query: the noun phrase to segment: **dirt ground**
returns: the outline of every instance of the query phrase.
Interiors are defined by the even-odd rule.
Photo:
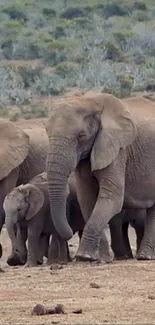
[[[10,243],[4,227],[2,232],[1,239],[3,246],[3,256],[1,260],[1,266],[5,272],[0,272],[0,324],[100,324],[155,324],[155,291],[154,262],[122,261],[115,261],[109,264],[94,264],[75,262],[70,263],[61,269],[55,269],[51,270],[50,267],[45,265],[34,268],[18,267],[9,267],[6,263],[6,259],[10,251]],[[47,307],[52,307],[59,303],[63,304],[66,310],[66,314],[60,315],[32,316],[31,312],[33,308],[37,303],[43,304]],[[75,253],[78,245],[78,239],[75,235],[70,244],[71,253]],[[130,235],[132,247],[135,248],[135,239],[133,230],[130,230]],[[76,314],[72,312],[78,308],[82,308],[82,314]],[[98,288],[91,287],[91,283],[97,284]]]

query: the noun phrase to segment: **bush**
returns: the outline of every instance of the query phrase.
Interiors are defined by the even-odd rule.
[[[64,25],[60,25],[56,26],[56,27],[53,33],[53,35],[57,40],[57,38],[66,36],[65,28]]]
[[[116,41],[121,45],[125,45],[129,37],[131,37],[133,33],[131,29],[116,29],[113,33],[113,35]]]
[[[69,7],[71,8],[67,8],[65,11],[64,10],[60,16],[60,18],[71,19],[72,19],[80,17],[84,17],[86,14],[86,12],[84,8],[74,7]]]
[[[77,73],[79,69],[79,65],[71,62],[66,62],[68,61],[60,63],[55,66],[55,70],[56,74],[63,78],[69,77],[70,78],[76,77],[74,78],[76,78]]]
[[[35,42],[36,47],[37,45],[38,50],[38,54],[39,56],[45,64],[54,65],[58,64],[60,62],[66,61],[67,57],[67,48],[65,48],[65,45],[60,41],[52,38],[51,35],[46,35],[48,36],[40,36]]]
[[[143,11],[147,11],[147,7],[145,2],[141,1],[135,1],[134,6],[133,4],[133,9],[135,9]]]
[[[80,18],[76,18],[75,17],[74,22],[76,25],[77,26],[80,28],[88,28],[92,26],[92,23],[90,19],[86,17],[78,17]]]
[[[128,15],[128,11],[120,5],[117,3],[108,3],[107,5],[106,3],[103,9],[103,13],[105,17],[105,18],[109,18],[111,16],[121,16]]]
[[[56,13],[57,15],[56,10],[52,9],[54,8],[46,7],[48,8],[43,8],[42,11],[44,15],[48,18],[56,17]]]
[[[119,97],[117,98],[121,98],[120,91],[119,87],[104,87],[101,91],[102,93],[106,93],[111,94],[114,96]]]
[[[126,97],[130,96],[133,88],[134,81],[132,77],[127,75],[120,74],[118,77],[118,81],[120,85],[120,95],[118,96],[122,97]]]
[[[38,66],[33,68],[32,66],[20,66],[22,67],[18,67],[18,71],[22,78],[23,82],[25,88],[31,87],[32,85],[35,81],[36,77],[40,77],[42,72],[43,68],[42,66]]]
[[[67,54],[65,49],[64,51],[57,49],[53,49],[52,46],[48,44],[40,49],[40,56],[42,60],[43,63],[47,65],[51,65],[54,66],[61,62],[63,62],[67,60]]]
[[[28,104],[30,103],[32,99],[32,95],[30,91],[29,92],[25,92],[23,82],[21,77],[17,72],[12,69],[11,69],[4,67],[0,67],[0,102],[1,102],[6,105],[9,104]]]
[[[34,86],[33,87],[34,90],[36,94],[41,96],[52,95],[58,95],[64,92],[64,84],[61,78],[53,72],[44,71],[40,77],[36,77]]]
[[[133,16],[134,20],[141,22],[146,21],[147,21],[149,20],[149,16],[147,12],[139,11],[141,10],[136,10],[135,12],[134,10]]]
[[[22,8],[14,6],[9,6],[11,7],[8,7],[2,10],[2,12],[3,12],[9,15],[11,19],[20,20],[28,21],[26,20],[28,20],[27,16],[25,12]]]
[[[106,52],[106,59],[112,60],[115,61],[122,61],[124,58],[124,54],[121,50],[119,46],[115,44],[110,42],[106,42],[105,46]]]
[[[48,117],[49,115],[49,108],[48,108],[44,106],[40,106],[38,102],[35,100],[34,99],[34,103],[33,103],[28,106],[22,107],[21,110],[22,116],[27,120],[33,118],[41,118]]]

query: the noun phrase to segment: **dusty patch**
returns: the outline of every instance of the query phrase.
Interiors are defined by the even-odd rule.
[[[10,242],[7,236],[5,228],[3,230],[1,238],[4,253],[0,263],[5,272],[0,274],[0,324],[93,324],[154,324],[154,291],[155,285],[154,270],[155,262],[125,261],[116,261],[110,264],[103,264],[99,265],[86,263],[86,264],[74,262],[57,269],[51,271],[50,267],[46,266],[34,268],[16,267],[10,267],[6,265],[6,257],[8,256],[10,248]],[[43,304],[47,309],[58,304],[63,304],[65,308],[66,314],[36,316],[30,314],[36,304]],[[78,243],[76,235],[71,242],[71,247],[72,253],[76,251]],[[130,232],[133,246],[135,242],[132,229]],[[82,310],[82,313],[72,313],[76,310]],[[90,283],[96,283],[99,287],[96,288]]]

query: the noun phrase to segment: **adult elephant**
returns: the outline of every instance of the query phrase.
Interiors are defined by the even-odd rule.
[[[90,97],[85,96],[75,99],[71,98],[62,104],[58,105],[52,112],[51,117],[47,123],[46,128],[50,143],[47,163],[49,192],[50,196],[52,218],[57,231],[63,238],[68,239],[72,237],[72,231],[66,219],[66,203],[65,190],[68,177],[72,170],[76,170],[78,198],[86,223],[81,240],[77,256],[80,260],[97,260],[100,258],[99,253],[100,242],[102,237],[102,233],[104,228],[113,216],[121,211],[122,207],[136,209],[147,209],[147,219],[144,236],[137,257],[139,259],[155,259],[155,177],[155,163],[155,104],[148,100],[143,98],[134,98],[121,100],[109,94],[105,93]]]
[[[3,208],[3,202],[6,195],[16,186],[27,183],[34,176],[44,171],[46,166],[46,161],[48,146],[48,139],[46,131],[44,127],[33,121],[33,126],[31,122],[31,129],[26,123],[25,125],[22,121],[22,125],[18,124],[12,122],[1,118],[0,121],[0,232],[5,221],[5,216]]]

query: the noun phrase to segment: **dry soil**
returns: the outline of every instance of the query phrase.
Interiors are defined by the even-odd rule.
[[[10,244],[5,227],[2,232],[1,239],[3,246],[3,256],[1,260],[1,266],[4,271],[0,273],[0,324],[155,324],[155,274],[154,270],[155,262],[142,262],[134,260],[126,261],[115,261],[109,264],[94,264],[75,262],[70,263],[61,269],[55,269],[51,270],[50,267],[45,265],[34,268],[18,267],[9,267],[6,263],[6,259],[10,252]],[[32,308],[38,303],[42,304],[46,307],[52,307],[59,303],[63,304],[66,310],[66,314],[59,315],[31,316]],[[72,254],[75,253],[78,245],[78,239],[76,235],[70,242]],[[132,229],[130,229],[130,235],[132,247],[135,248],[135,237]],[[72,312],[78,308],[82,308],[82,314],[76,314]]]

